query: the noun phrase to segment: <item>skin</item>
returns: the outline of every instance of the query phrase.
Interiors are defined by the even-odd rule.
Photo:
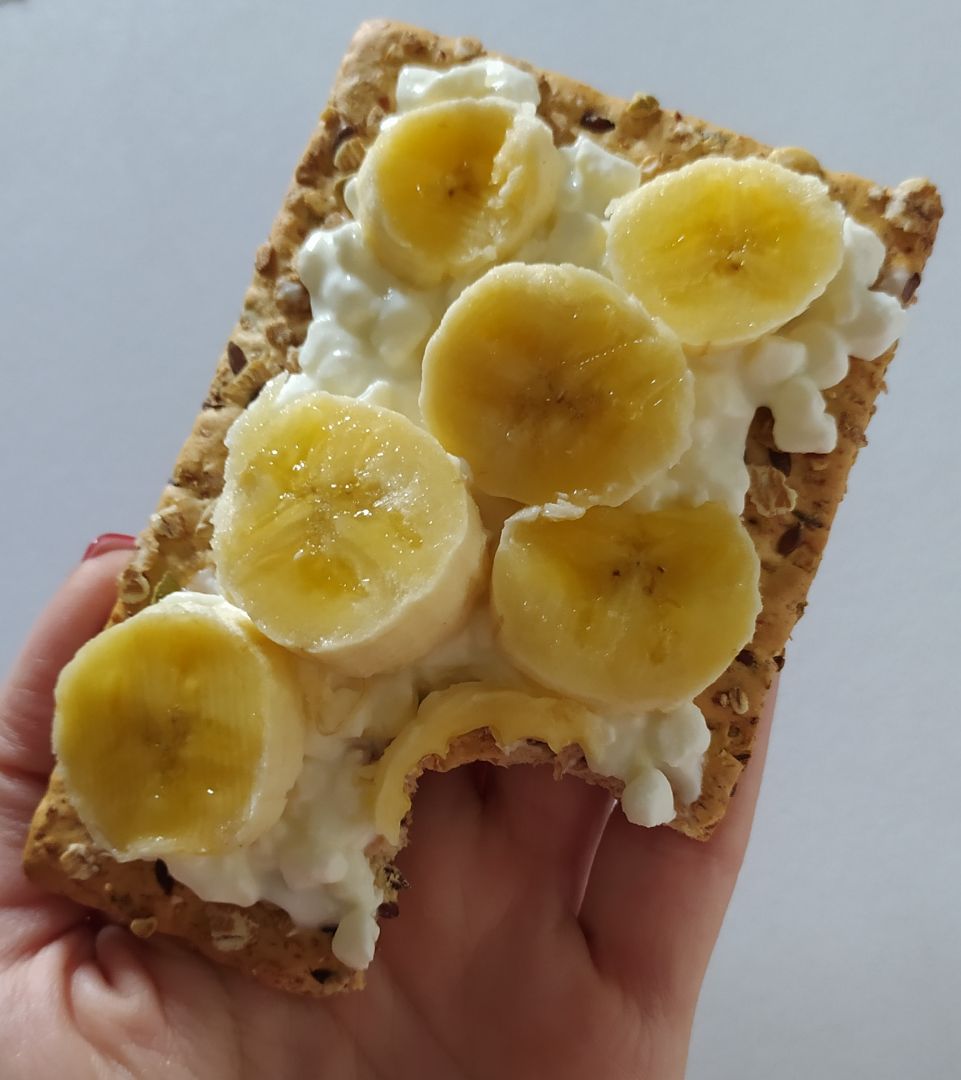
[[[60,668],[104,624],[127,551],[109,550],[85,562],[71,575],[36,625],[0,696],[0,1057],[8,1080],[31,1077],[329,1077],[338,1080],[481,1080],[529,1077],[682,1080],[697,996],[747,845],[770,717],[762,719],[758,749],[727,816],[708,844],[698,844],[666,828],[647,830],[629,825],[603,792],[572,780],[554,781],[548,769],[470,767],[424,778],[417,796],[412,842],[399,863],[414,887],[401,898],[402,918],[386,923],[366,991],[325,1000],[299,999],[262,987],[162,939],[142,941],[61,898],[44,894],[26,881],[19,866],[31,812],[42,795],[52,763],[49,745],[53,687]]]

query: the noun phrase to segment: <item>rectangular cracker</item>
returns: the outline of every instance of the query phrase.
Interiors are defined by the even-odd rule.
[[[342,63],[328,104],[308,145],[267,243],[256,253],[254,277],[200,413],[130,566],[123,575],[112,623],[128,617],[209,564],[210,512],[222,485],[226,429],[273,375],[297,369],[298,350],[310,321],[310,301],[294,270],[295,255],[311,230],[345,220],[343,189],[391,109],[398,70],[407,63],[444,67],[485,55],[479,41],[447,39],[392,22],[371,22],[359,29]],[[774,674],[783,666],[785,644],[805,605],[808,591],[893,352],[893,348],[877,361],[852,360],[848,378],[825,395],[840,432],[837,449],[826,455],[785,454],[773,447],[770,416],[762,409],[754,419],[746,449],[753,482],[743,517],[761,558],[763,609],[753,641],[698,700],[712,731],[701,796],[672,825],[694,839],[705,840],[724,813],[752,747],[758,718]],[[300,931],[282,910],[266,902],[247,908],[204,902],[170,876],[161,862],[117,863],[94,845],[70,804],[56,771],[34,819],[25,851],[25,869],[34,882],[100,910],[144,936],[157,931],[180,938],[208,956],[281,989],[308,994],[325,994],[363,985],[363,975],[346,968],[331,953],[332,928]],[[542,99],[539,112],[562,146],[585,132],[602,146],[636,162],[646,178],[711,153],[737,157],[772,154],[770,147],[661,107],[653,97],[639,95],[626,103],[560,76],[509,59],[538,78]],[[891,191],[854,176],[826,172],[803,150],[774,151],[781,164],[821,176],[849,214],[876,231],[888,252],[878,285],[911,304],[942,213],[937,191],[928,181],[909,181]],[[480,758],[498,763],[552,762],[557,773],[572,773],[620,792],[620,783],[590,773],[581,754],[566,751],[556,759],[539,743],[505,754],[485,732],[459,739],[437,769]],[[391,914],[402,879],[384,855],[374,859],[385,895],[384,915]]]

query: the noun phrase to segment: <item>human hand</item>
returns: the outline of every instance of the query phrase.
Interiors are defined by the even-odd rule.
[[[683,1076],[694,1009],[701,982],[746,848],[771,715],[763,717],[755,756],[727,816],[709,843],[701,845],[665,828],[648,830],[628,824],[604,791],[571,779],[555,781],[548,769],[471,766],[443,776],[426,774],[418,790],[412,841],[398,862],[414,887],[403,899],[401,920],[386,923],[365,991],[326,999],[301,999],[273,991],[163,939],[143,941],[67,900],[45,894],[25,880],[19,863],[26,830],[51,768],[50,735],[53,687],[59,670],[104,623],[115,598],[115,579],[130,552],[108,550],[81,564],[36,624],[0,697],[0,1054],[6,1080],[103,1077],[303,1078],[421,1080],[584,1080],[676,1080]]]

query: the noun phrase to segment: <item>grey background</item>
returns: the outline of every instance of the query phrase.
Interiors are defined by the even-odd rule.
[[[141,528],[198,407],[215,359],[238,310],[256,246],[262,242],[354,26],[366,15],[387,14],[449,33],[472,33],[494,47],[626,96],[642,88],[668,104],[775,143],[804,145],[829,165],[891,183],[923,173],[939,181],[950,212],[860,463],[805,616],[791,644],[753,844],[703,992],[691,1054],[690,1080],[948,1078],[960,1073],[961,857],[955,813],[961,734],[956,702],[961,598],[958,421],[961,398],[957,209],[961,184],[958,144],[961,14],[953,3],[634,3],[516,0],[380,3],[380,11],[297,0],[163,0],[0,0],[0,362],[0,461],[4,466],[0,664],[8,666],[33,615],[97,532]]]

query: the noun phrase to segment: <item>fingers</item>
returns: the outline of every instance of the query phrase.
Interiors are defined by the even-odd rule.
[[[611,803],[606,792],[572,779],[556,782],[549,768],[516,767],[506,770],[476,762],[445,774],[424,773],[413,801],[413,817],[408,846],[401,852],[397,863],[413,888],[398,898],[403,919],[382,924],[382,951],[401,971],[406,963],[423,961],[415,954],[425,936],[448,943],[444,963],[455,969],[476,942],[504,925],[505,918],[515,921],[526,904],[536,922],[544,923],[547,909],[576,911],[592,856]]]
[[[70,576],[38,619],[0,694],[0,770],[44,779],[51,769],[50,726],[53,710],[53,690],[59,672],[81,646],[102,628],[116,599],[116,578],[131,555],[129,546],[124,550],[111,550],[83,562]]]
[[[412,815],[407,845],[396,860],[399,868],[412,887],[409,893],[403,892],[397,897],[403,918],[398,920],[399,926],[388,920],[383,923],[380,948],[385,955],[398,957],[399,969],[423,961],[416,954],[424,940],[464,941],[471,939],[478,897],[483,893],[482,869],[478,861],[482,806],[477,787],[477,772],[482,766],[466,765],[446,773],[425,772],[421,777],[412,804]]]
[[[485,797],[485,825],[513,848],[517,864],[531,884],[533,896],[539,898],[546,895],[557,898],[562,905],[575,912],[579,907],[600,836],[611,811],[612,799],[606,790],[570,777],[556,780],[550,767],[516,766],[509,769],[492,769]]]
[[[581,923],[599,969],[636,996],[648,995],[656,1000],[667,998],[692,1009],[746,849],[763,768],[776,688],[772,687],[760,719],[754,751],[726,815],[707,843],[696,842],[668,828],[646,829],[631,825],[618,810],[610,818],[593,865],[581,913]]]
[[[421,866],[430,871],[432,862],[438,857],[446,861],[455,856],[459,847],[469,846],[474,839],[480,821],[482,802],[478,789],[481,779],[479,771],[485,767],[475,762],[443,773],[427,771],[420,777],[412,802],[412,814],[407,848],[404,853],[405,866],[413,873],[419,872]]]

